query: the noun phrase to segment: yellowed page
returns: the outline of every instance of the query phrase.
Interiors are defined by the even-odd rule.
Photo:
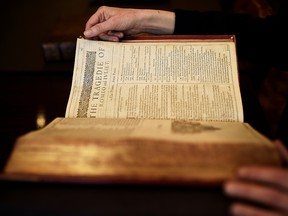
[[[252,165],[280,166],[280,157],[273,143],[255,131],[248,125],[235,122],[200,122],[168,120],[130,119],[120,119],[68,118],[60,119],[53,121],[48,127],[21,137],[17,142],[5,169],[6,174],[36,176],[40,179],[48,176],[69,177],[79,178],[88,177],[96,182],[100,180],[108,182],[118,181],[141,182],[146,181],[159,182],[163,181],[172,182],[186,182],[191,183],[200,182],[204,183],[215,182],[220,182],[234,177],[236,170],[241,166],[254,164]]]
[[[269,140],[253,129],[248,123],[228,122],[218,122],[210,121],[206,122],[200,121],[178,120],[164,120],[142,119],[131,119],[109,118],[105,119],[101,118],[58,118],[42,131],[36,131],[37,134],[42,134],[45,136],[70,138],[91,140],[104,139],[108,140],[129,139],[139,139],[169,141],[178,143],[181,142],[193,145],[216,144],[226,144],[228,145],[232,143],[244,145],[243,143],[247,145],[253,144],[262,146],[265,145],[269,146],[273,145],[270,140]],[[33,136],[34,132],[30,135]]]
[[[203,121],[230,121],[243,122],[243,114],[241,98],[238,80],[237,62],[234,42],[177,42],[118,43],[78,39],[72,86],[65,117],[106,118],[138,118],[161,119],[189,119]]]

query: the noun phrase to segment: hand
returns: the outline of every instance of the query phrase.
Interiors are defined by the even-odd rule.
[[[87,22],[85,27],[84,36],[89,39],[99,39],[113,41],[119,41],[124,35],[128,35],[141,33],[164,34],[171,34],[174,32],[175,18],[175,14],[169,11],[144,9],[135,9],[121,8],[102,6],[91,16]]]
[[[258,207],[253,206],[248,204],[238,203],[233,203],[231,207],[231,211],[232,215],[251,216],[288,216],[288,169],[273,168],[263,167],[247,167],[239,170],[238,174],[239,180],[231,181],[226,184],[224,188],[226,193],[230,196],[236,197],[252,201],[263,204],[270,208],[269,210]]]
[[[237,179],[232,181],[227,182],[224,186],[225,193],[230,196],[252,201],[264,205],[270,208],[262,208],[239,202],[233,203],[231,207],[231,214],[237,216],[239,215],[244,216],[288,216],[288,169],[283,168],[267,167],[252,167],[245,167],[241,168],[238,172]],[[287,149],[286,152],[282,143],[277,140],[275,143],[283,157],[283,161],[287,163]]]

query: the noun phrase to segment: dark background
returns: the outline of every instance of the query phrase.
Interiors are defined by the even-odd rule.
[[[4,166],[17,136],[38,128],[37,119],[44,120],[48,123],[56,117],[64,116],[70,90],[73,68],[73,61],[46,62],[43,53],[42,44],[53,37],[55,27],[63,20],[67,20],[67,26],[62,25],[59,33],[64,41],[66,36],[70,40],[76,39],[82,33],[86,19],[95,12],[98,6],[105,5],[140,8],[154,8],[170,10],[177,8],[196,10],[228,10],[251,13],[257,16],[264,16],[270,12],[265,5],[261,9],[249,6],[251,0],[239,0],[236,8],[233,0],[133,0],[98,0],[91,1],[85,0],[51,0],[47,1],[31,0],[1,1],[0,12],[1,33],[0,38],[0,101],[1,105],[0,120],[0,169]],[[228,206],[231,200],[224,196],[221,188],[165,187],[106,186],[76,185],[12,182],[1,181],[0,186],[0,215],[165,215],[228,215]],[[265,117],[264,121],[268,121],[271,131],[275,130],[287,93],[287,76],[276,71],[268,73],[269,82],[264,81],[257,96],[263,106]],[[257,0],[259,2],[263,4],[263,0]]]

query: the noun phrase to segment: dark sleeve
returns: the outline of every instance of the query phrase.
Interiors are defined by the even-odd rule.
[[[253,17],[247,14],[238,14],[226,13],[218,11],[204,12],[180,10],[175,10],[176,18],[174,34],[191,34],[195,35],[224,34],[234,34],[236,37],[237,52],[239,60],[247,60],[258,63],[268,64],[271,66],[277,67],[284,70],[288,69],[288,34],[285,30],[288,22],[287,13],[283,13],[276,16],[272,16],[265,18],[259,18]]]

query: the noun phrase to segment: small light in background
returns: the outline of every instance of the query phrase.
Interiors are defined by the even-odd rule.
[[[46,116],[44,108],[40,107],[37,111],[36,122],[36,126],[38,129],[43,128],[46,124],[47,120],[46,122]]]

